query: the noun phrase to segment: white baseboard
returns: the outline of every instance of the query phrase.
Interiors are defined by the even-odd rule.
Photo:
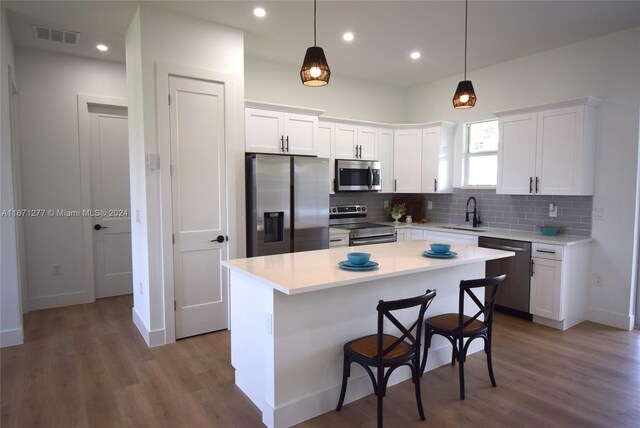
[[[22,327],[17,329],[0,331],[0,348],[2,348],[19,345],[23,344],[23,331]]]
[[[90,298],[90,297],[86,291],[79,291],[77,292],[69,293],[49,296],[35,297],[29,298],[29,310],[37,310],[61,307],[95,302],[95,300]]]
[[[588,310],[588,320],[601,324],[629,331],[634,328],[635,317],[632,315],[615,313],[591,307]]]
[[[152,330],[150,331],[142,319],[139,315],[135,307],[132,307],[132,319],[135,325],[141,334],[143,338],[149,347],[153,347],[165,345],[165,330],[163,329]]]

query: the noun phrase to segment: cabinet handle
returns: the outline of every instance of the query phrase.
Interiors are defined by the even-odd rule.
[[[535,182],[535,193],[537,194],[539,191],[539,177],[536,177]]]
[[[394,191],[398,192],[397,191],[397,179],[394,179]]]
[[[284,149],[284,136],[281,136],[281,150],[282,152],[286,151]]]
[[[289,136],[287,136],[286,139],[286,151],[288,154],[289,150]]]
[[[436,179],[434,179],[434,192],[437,192],[437,184],[438,180]]]
[[[330,239],[330,242],[340,242],[344,240],[344,238],[340,238],[336,239]]]
[[[535,272],[534,268],[535,266],[535,264],[534,259],[531,259],[531,275],[529,276],[533,277]]]
[[[359,146],[360,156],[359,156],[361,160],[362,158],[362,145]]]
[[[533,193],[533,177],[530,177],[530,186],[529,193]]]

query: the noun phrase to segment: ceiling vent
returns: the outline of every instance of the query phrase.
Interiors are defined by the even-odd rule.
[[[36,25],[33,25],[34,35],[37,39],[44,40],[78,46],[79,45],[80,33],[76,32],[56,29],[52,29]]]

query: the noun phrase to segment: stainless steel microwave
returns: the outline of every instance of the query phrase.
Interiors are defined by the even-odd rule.
[[[348,191],[381,191],[381,183],[380,162],[376,161],[358,160],[336,160],[335,189],[337,192]]]

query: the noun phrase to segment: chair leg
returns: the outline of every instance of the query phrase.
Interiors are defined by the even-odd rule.
[[[384,367],[378,367],[377,374],[377,381],[378,385],[377,392],[377,428],[383,428],[383,400],[385,387],[384,382]]]
[[[422,420],[426,419],[422,403],[421,394],[421,389],[420,380],[419,369],[417,365],[418,361],[416,360],[413,367],[411,365],[412,375],[414,380],[416,400],[420,418]]]
[[[491,342],[487,339],[485,339],[485,349],[486,355],[489,374],[491,382],[493,387],[497,387],[497,383],[496,383],[493,371],[492,362]]]
[[[464,362],[466,354],[464,351],[463,339],[459,339],[458,353],[457,351],[459,366],[459,371],[460,393],[460,399],[463,400],[465,399],[465,394],[464,371]]]
[[[346,392],[347,384],[348,377],[350,376],[350,369],[351,361],[345,353],[344,357],[343,368],[343,375],[342,380],[341,391],[338,404],[337,405],[336,410],[339,411],[341,410],[344,400]]]
[[[424,351],[421,364],[419,368],[420,372],[420,377],[421,377],[426,369],[426,365],[427,361],[428,351],[430,347],[432,334],[431,335],[431,331],[427,328],[425,328],[425,336]]]
[[[452,343],[452,352],[451,365],[454,366],[457,357],[456,352],[456,347],[455,343]]]

